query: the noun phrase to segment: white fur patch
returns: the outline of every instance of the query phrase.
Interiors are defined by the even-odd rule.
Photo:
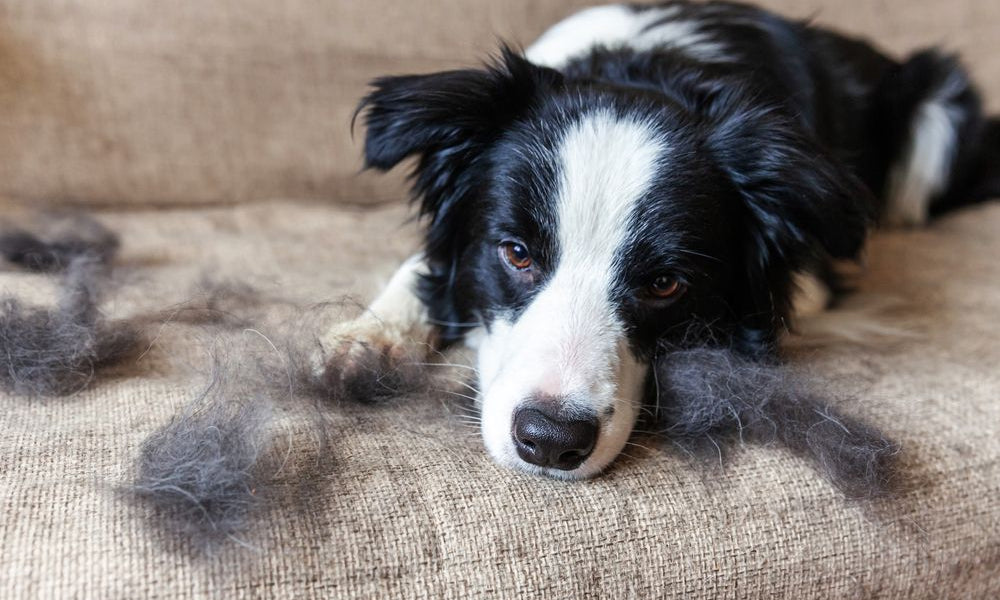
[[[707,62],[716,62],[729,60],[725,46],[699,30],[698,23],[690,20],[669,20],[648,30],[645,29],[659,20],[668,19],[680,12],[678,7],[662,7],[636,11],[625,5],[606,5],[583,10],[559,22],[543,34],[525,53],[528,60],[536,64],[560,69],[571,60],[579,57],[595,47],[601,46],[609,48],[632,48],[640,51],[660,47],[679,49],[691,58]]]
[[[926,223],[931,202],[935,196],[945,191],[950,179],[952,164],[957,145],[958,122],[961,118],[951,101],[965,87],[965,79],[959,74],[954,74],[937,93],[918,107],[912,122],[907,147],[902,157],[891,169],[888,176],[887,207],[887,220],[890,225],[901,226],[915,226]]]
[[[479,343],[479,364],[482,395],[482,428],[486,447],[499,463],[563,478],[583,478],[600,472],[620,453],[631,432],[642,400],[641,394],[647,366],[636,359],[628,347],[624,325],[616,314],[612,296],[624,244],[629,243],[629,225],[638,201],[648,189],[667,148],[646,123],[619,118],[605,110],[586,115],[567,132],[556,153],[561,172],[556,201],[560,256],[555,272],[518,319],[498,319]],[[584,410],[600,418],[600,435],[593,454],[574,471],[546,470],[526,463],[517,456],[511,433],[513,415],[519,406],[539,394],[564,398],[569,409]]]
[[[388,355],[395,353],[403,355],[419,356],[425,353],[431,336],[431,329],[427,321],[426,309],[415,292],[418,279],[428,270],[423,255],[419,253],[406,260],[394,274],[383,290],[362,314],[353,320],[337,323],[319,338],[319,347],[311,359],[313,371],[323,373],[329,360],[348,361],[357,358],[372,350]]]
[[[793,318],[797,319],[818,314],[827,309],[831,299],[831,292],[827,285],[813,273],[803,271],[794,274],[792,302],[792,308]]]

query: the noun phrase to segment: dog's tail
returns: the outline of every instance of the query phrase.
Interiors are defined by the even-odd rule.
[[[974,147],[975,154],[963,181],[958,182],[940,205],[932,206],[932,216],[956,207],[1000,198],[1000,118],[992,117],[985,121]]]
[[[915,53],[890,71],[875,94],[881,128],[885,126],[890,142],[890,155],[895,157],[887,175],[885,219],[890,225],[920,225],[927,219],[959,207],[1000,196],[1000,119],[988,119],[983,114],[981,98],[967,71],[957,59],[934,48]]]

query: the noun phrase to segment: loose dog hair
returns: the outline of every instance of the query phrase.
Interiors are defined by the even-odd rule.
[[[900,446],[877,428],[842,413],[829,394],[820,394],[804,375],[788,367],[750,359],[729,349],[698,347],[664,352],[655,363],[658,398],[656,419],[661,433],[690,454],[713,457],[722,452],[722,447],[735,441],[782,446],[813,461],[825,476],[850,499],[867,499],[882,497],[899,489],[903,482],[898,463]]]
[[[0,301],[0,386],[13,393],[34,396],[63,396],[75,393],[91,384],[99,371],[116,365],[139,352],[142,340],[141,329],[129,320],[107,320],[98,307],[108,280],[109,265],[119,246],[118,236],[92,219],[77,217],[70,224],[73,231],[69,236],[44,240],[24,230],[13,230],[0,235],[0,254],[12,263],[34,271],[58,273],[60,278],[57,304],[53,307],[32,307],[8,293]]]

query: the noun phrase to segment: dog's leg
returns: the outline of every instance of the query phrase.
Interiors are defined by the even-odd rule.
[[[794,279],[792,301],[792,315],[793,321],[818,315],[829,308],[832,298],[831,290],[819,276],[809,271],[799,271],[794,274]]]
[[[406,360],[423,360],[432,348],[434,329],[428,322],[426,309],[416,293],[416,285],[421,275],[426,272],[426,266],[422,253],[407,259],[392,277],[386,287],[360,316],[353,320],[336,324],[320,338],[320,350],[313,365],[323,373],[328,367],[335,366],[338,372],[349,375],[353,364],[369,358],[373,355],[391,362]]]

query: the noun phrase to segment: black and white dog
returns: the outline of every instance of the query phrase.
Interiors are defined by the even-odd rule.
[[[662,346],[714,342],[764,361],[772,360],[802,284],[833,283],[832,260],[857,258],[872,224],[919,225],[937,211],[1000,192],[1000,127],[982,117],[978,97],[957,61],[930,49],[899,63],[861,42],[748,6],[729,2],[692,3],[680,1],[652,6],[612,5],[587,9],[557,24],[521,55],[508,49],[489,68],[377,79],[361,106],[367,126],[366,165],[385,171],[415,156],[414,192],[428,221],[424,250],[406,262],[364,315],[325,334],[324,359],[349,364],[356,348],[375,348],[386,355],[415,357],[462,340],[477,351],[483,438],[490,454],[501,464],[570,480],[596,475],[621,453],[652,385],[649,365]]]

